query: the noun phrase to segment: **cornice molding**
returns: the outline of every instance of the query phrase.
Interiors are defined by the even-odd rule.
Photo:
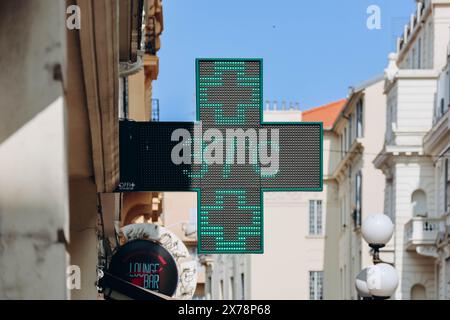
[[[113,192],[119,181],[119,167],[118,114],[117,108],[118,104],[119,77],[118,64],[118,37],[117,32],[118,16],[117,7],[114,2],[103,0],[90,1],[86,0],[77,0],[83,14],[83,28],[79,31],[81,55],[83,66],[84,83],[86,92],[92,147],[94,174],[98,192]]]

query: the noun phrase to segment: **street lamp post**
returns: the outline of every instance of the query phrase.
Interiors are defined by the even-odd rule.
[[[398,276],[394,267],[390,264],[384,262],[380,259],[379,252],[389,241],[392,237],[394,230],[394,226],[390,218],[383,214],[377,214],[368,217],[362,224],[362,235],[365,240],[373,250],[373,261],[374,265],[364,269],[357,275],[355,282],[355,286],[360,296],[364,299],[371,299],[375,300],[384,299],[388,299],[394,294],[398,284]]]

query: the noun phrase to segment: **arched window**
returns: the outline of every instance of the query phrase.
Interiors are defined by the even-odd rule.
[[[411,300],[425,300],[427,299],[426,292],[426,288],[421,284],[415,284],[411,289]]]
[[[422,190],[416,190],[412,195],[411,200],[413,212],[413,216],[416,217],[425,217],[428,215],[427,202],[427,198],[426,193]]]

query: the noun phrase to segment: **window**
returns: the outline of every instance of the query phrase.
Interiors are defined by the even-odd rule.
[[[203,283],[198,283],[193,295],[192,300],[207,300],[207,293],[205,290],[205,284]]]
[[[122,94],[123,112],[123,117],[124,119],[128,119],[128,81],[128,77],[123,77],[123,89]]]
[[[224,285],[223,280],[220,280],[219,293],[218,301],[219,300],[224,300]]]
[[[433,48],[434,40],[433,42],[434,36],[434,24],[433,22],[429,22],[428,25],[428,36],[425,38],[428,38],[428,41],[426,50],[428,53],[427,65],[429,69],[432,66],[434,58],[433,52]]]
[[[348,221],[347,223],[348,207],[348,198],[346,195],[344,198],[343,214],[344,212],[343,216],[344,220],[344,225],[347,226]]]
[[[440,103],[440,110],[439,117],[443,116],[445,112],[445,99],[443,98],[441,98]]]
[[[310,296],[310,300],[323,300],[323,271],[310,271],[309,274],[309,284]]]
[[[414,284],[416,285],[412,286],[410,295],[411,295],[410,299],[413,300],[425,300],[427,299],[426,288],[421,284]]]
[[[356,268],[355,258],[356,257],[352,256],[351,261],[351,265],[350,270],[359,270],[359,268]],[[350,291],[350,299],[353,300],[354,300],[354,295],[355,289],[351,290]]]
[[[245,278],[244,273],[241,273],[241,300],[245,300]]]
[[[392,137],[393,129],[393,125],[395,122],[395,114],[394,105],[390,105],[388,119],[387,125],[386,130],[387,128],[389,142],[391,141]]]
[[[445,159],[445,167],[444,180],[445,186],[444,184],[445,196],[444,194],[445,200],[445,204],[444,211],[445,213],[449,211],[449,207],[450,205],[449,201],[450,197],[450,180],[449,173],[450,175],[449,164],[449,159]]]
[[[345,157],[344,156],[344,151],[345,153],[344,146],[344,135],[342,134],[340,135],[341,149],[341,158]]]
[[[348,121],[349,126],[348,135],[348,143],[349,149],[351,148],[353,141],[353,117],[354,116],[350,115]]]
[[[427,210],[427,197],[426,193],[422,190],[418,190],[414,191],[411,197],[411,202],[413,210],[413,217],[425,217],[428,215]]]
[[[422,40],[420,37],[418,40],[418,55],[417,59],[418,59],[417,63],[418,69],[421,69],[422,63],[421,64],[422,56]]]
[[[119,118],[123,119],[127,119],[129,115],[128,114],[128,78],[126,77],[120,77],[119,80]]]
[[[212,298],[212,280],[211,276],[208,276],[207,278],[207,282],[205,287],[206,291],[206,298],[207,300],[211,300]]]
[[[234,286],[234,277],[230,277],[229,288],[229,296],[231,299],[232,300],[236,300]]]
[[[355,228],[359,228],[361,225],[362,198],[362,173],[360,172],[359,171],[355,178],[355,201],[354,218]]]
[[[341,198],[340,205],[340,211],[341,223],[341,227],[342,231],[345,230],[346,226],[346,222],[345,207],[345,198]]]
[[[447,70],[448,85],[449,85],[447,98],[448,103],[450,106],[450,67],[448,71]]]
[[[322,200],[310,200],[309,203],[309,234],[312,235],[321,235],[322,233]]]
[[[386,184],[385,193],[385,197],[387,201],[385,202],[386,208],[387,216],[390,217],[393,222],[395,221],[392,206],[393,208],[393,199],[394,201],[393,194],[393,187],[392,182],[387,182]]]
[[[345,128],[344,131],[344,151],[347,152],[348,150],[348,143],[347,132],[347,128]]]
[[[418,45],[416,44],[413,50],[412,55],[412,69],[418,69]]]
[[[362,138],[363,136],[363,101],[364,100],[360,99],[357,104],[356,112],[357,124],[357,134],[356,132],[357,138]]]

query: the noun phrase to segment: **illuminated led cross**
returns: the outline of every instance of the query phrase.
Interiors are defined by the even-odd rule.
[[[196,63],[197,83],[197,123],[121,123],[121,184],[118,191],[126,191],[130,183],[134,184],[130,191],[198,191],[198,251],[205,254],[228,253],[263,253],[263,192],[321,191],[323,183],[322,172],[322,142],[323,136],[322,123],[273,123],[263,122],[262,59],[198,59]],[[189,139],[182,139],[182,134],[175,134],[181,130],[190,134]],[[137,149],[138,159],[129,160],[129,154],[135,153]],[[174,154],[185,160],[174,159]]]

